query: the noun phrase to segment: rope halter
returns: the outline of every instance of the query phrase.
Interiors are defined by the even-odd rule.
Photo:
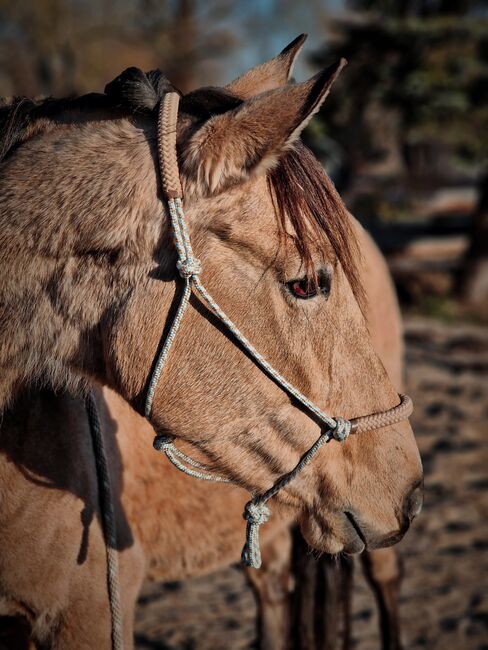
[[[400,403],[389,410],[350,420],[332,417],[323,411],[283,377],[254,347],[213,299],[200,280],[202,270],[200,261],[194,256],[182,204],[182,190],[179,175],[176,151],[176,129],[179,100],[178,93],[167,93],[160,102],[158,126],[158,149],[162,186],[167,199],[177,257],[177,269],[184,283],[184,290],[174,319],[155,364],[149,382],[145,407],[145,416],[150,420],[155,391],[173,342],[177,333],[193,292],[200,298],[249,354],[259,367],[302,406],[308,415],[322,424],[322,433],[293,469],[278,479],[268,491],[253,496],[245,506],[244,517],[247,523],[246,540],[242,553],[242,561],[247,566],[259,568],[261,564],[259,541],[259,527],[267,521],[271,513],[266,503],[299,474],[306,465],[312,460],[324,443],[333,439],[344,443],[350,434],[368,431],[395,424],[409,417],[413,409],[412,401],[407,395],[400,395]],[[192,459],[177,448],[172,438],[164,435],[157,435],[153,447],[163,452],[174,466],[188,475],[203,480],[230,483],[228,479],[211,473],[205,465]]]

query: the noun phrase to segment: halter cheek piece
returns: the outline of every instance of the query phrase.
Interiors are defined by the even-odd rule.
[[[412,401],[407,395],[400,395],[400,404],[386,411],[350,420],[330,417],[286,380],[254,347],[222,310],[200,281],[201,267],[199,260],[194,257],[182,204],[182,193],[176,153],[176,130],[179,100],[179,94],[167,93],[160,102],[158,126],[158,149],[162,186],[167,198],[176,251],[178,256],[177,269],[184,283],[184,290],[173,322],[155,364],[154,370],[149,382],[145,407],[145,417],[150,419],[155,391],[170,350],[188,305],[193,290],[213,313],[241,344],[262,370],[303,406],[308,415],[324,425],[323,432],[291,471],[278,479],[269,490],[261,494],[254,494],[245,507],[244,516],[247,522],[246,541],[242,553],[242,560],[245,565],[257,568],[261,565],[259,542],[259,526],[267,521],[271,513],[266,502],[296,477],[318,452],[322,445],[333,438],[343,443],[351,433],[359,433],[395,424],[409,417],[413,409]],[[203,480],[230,483],[228,479],[210,473],[207,467],[178,450],[170,436],[157,435],[154,441],[154,447],[163,452],[178,469],[189,475]]]

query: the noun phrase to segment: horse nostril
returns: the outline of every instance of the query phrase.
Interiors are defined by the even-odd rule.
[[[409,494],[405,500],[403,509],[405,516],[409,519],[410,523],[421,511],[423,503],[423,486],[418,486]]]

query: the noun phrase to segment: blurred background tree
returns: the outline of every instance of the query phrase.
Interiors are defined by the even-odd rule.
[[[412,200],[426,199],[437,187],[468,187],[477,183],[481,190],[479,208],[473,221],[472,236],[461,284],[463,296],[468,302],[487,299],[486,268],[487,244],[486,199],[488,144],[488,23],[480,2],[461,0],[352,0],[348,5],[353,11],[326,21],[328,40],[311,58],[315,66],[320,67],[343,55],[350,61],[342,80],[321,111],[321,118],[309,135],[312,148],[320,133],[331,136],[346,154],[338,180],[349,193],[349,202],[356,215],[367,221],[409,219],[416,215],[424,217],[426,211],[413,208]],[[458,209],[463,195],[457,192]],[[327,158],[327,150],[320,152]]]
[[[218,0],[208,3],[198,0],[22,0],[15,2],[0,0],[0,96],[19,94],[60,96],[102,89],[107,82],[131,64],[146,69],[162,67],[175,85],[186,91],[198,80],[203,68],[209,81],[219,76],[219,67],[228,51],[236,44],[233,31],[223,24],[232,4],[229,0]]]
[[[480,160],[485,160],[488,154],[488,38],[488,21],[475,14],[476,3],[450,0],[434,2],[375,0],[353,0],[354,9],[368,10],[367,14],[355,11],[327,22],[329,38],[326,45],[313,56],[314,63],[318,68],[343,55],[350,61],[341,85],[325,105],[321,115],[328,132],[350,152],[350,164],[360,171],[363,165],[392,156],[400,167],[390,167],[392,173],[405,172],[419,181],[425,180],[425,167],[429,162],[429,146],[453,155],[451,162],[461,161],[476,174]],[[435,160],[436,170],[429,164],[429,183],[436,182],[436,172],[442,176],[447,173],[447,159]],[[385,150],[386,131],[389,137],[389,145],[394,151]]]

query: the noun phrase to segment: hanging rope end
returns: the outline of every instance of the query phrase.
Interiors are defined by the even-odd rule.
[[[253,556],[250,551],[247,541],[243,548],[241,555],[241,563],[245,566],[249,568],[260,569],[262,564],[261,557],[259,550],[258,551],[258,556]]]
[[[251,500],[246,504],[243,516],[247,523],[246,532],[246,541],[241,556],[241,561],[245,566],[258,569],[261,567],[261,558],[259,538],[259,527],[263,524],[267,522],[272,512],[265,503],[255,502]]]

